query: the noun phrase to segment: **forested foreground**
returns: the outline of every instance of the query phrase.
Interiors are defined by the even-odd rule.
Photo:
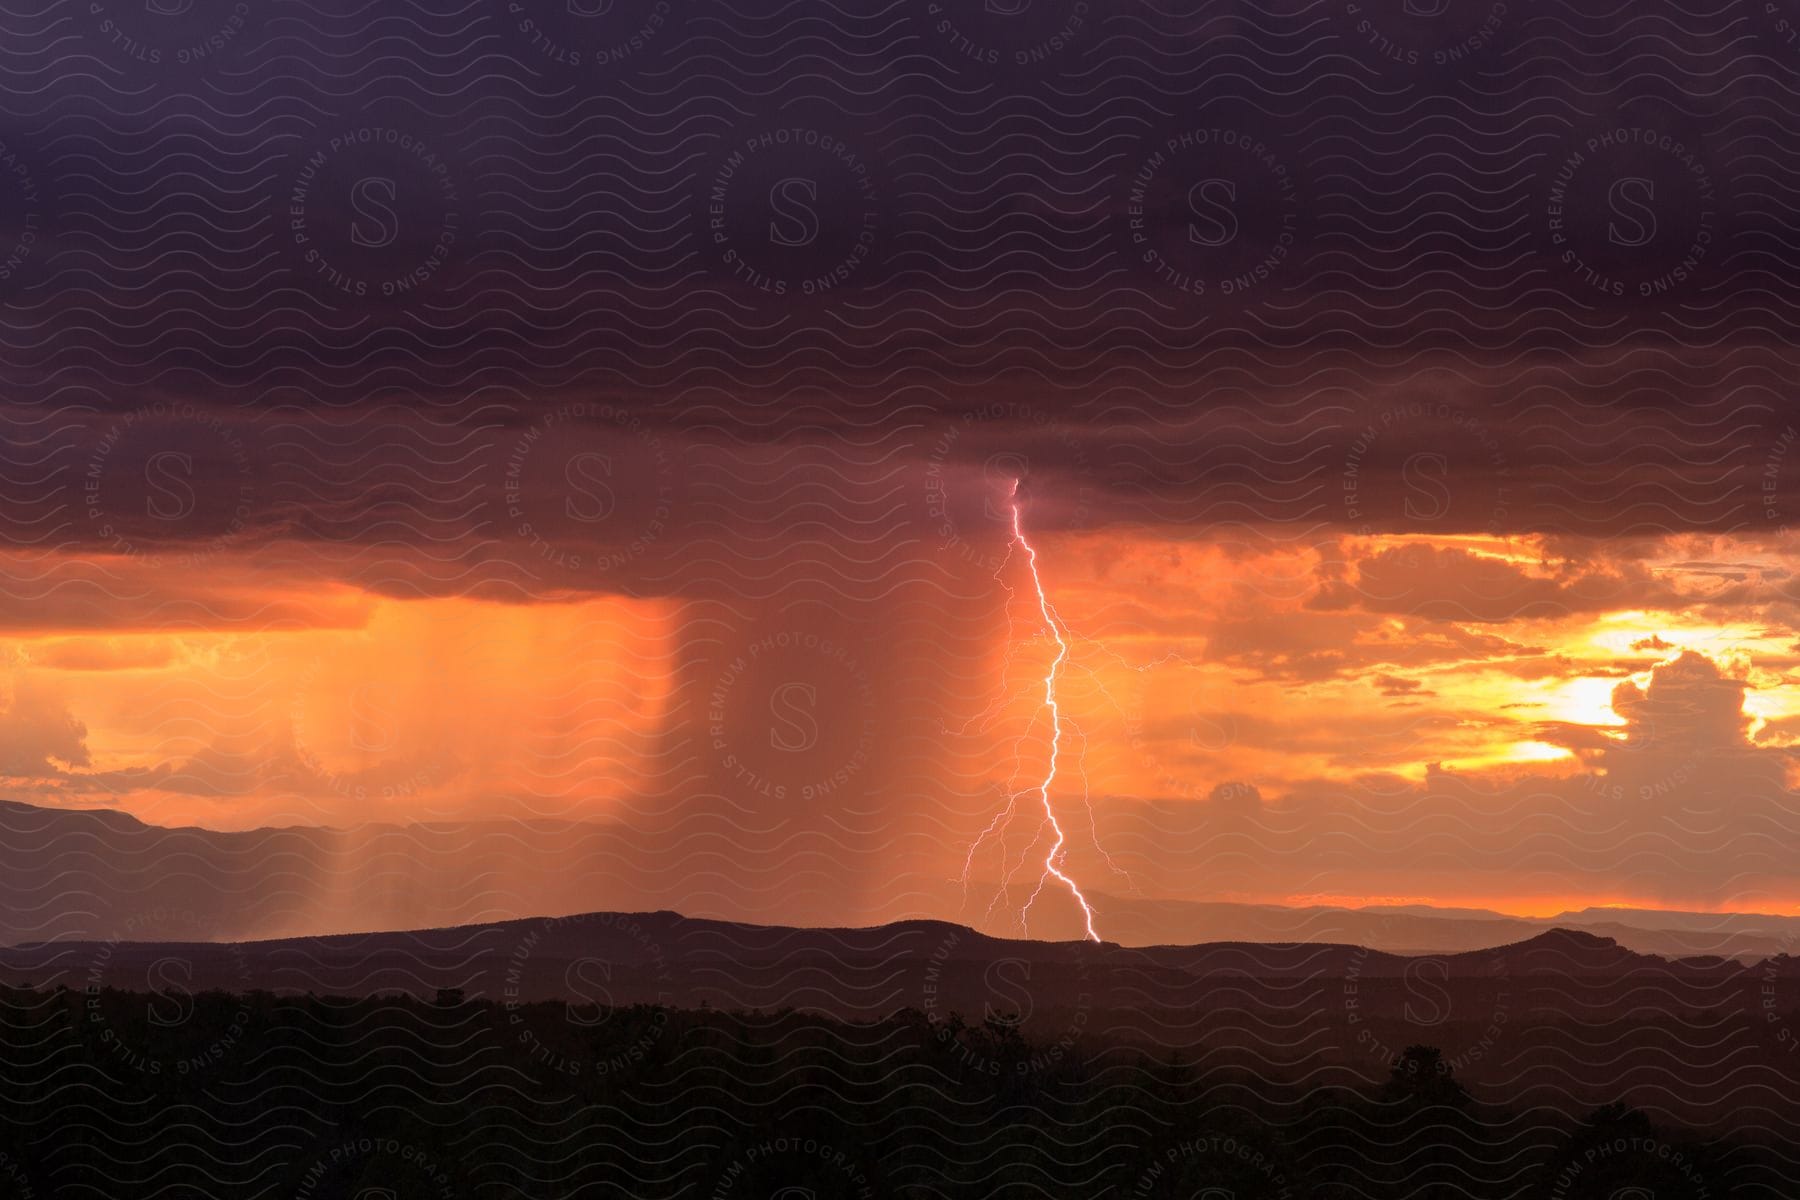
[[[1616,1104],[1581,1116],[1494,1106],[1466,1090],[1434,1047],[1407,1048],[1384,1085],[1363,1091],[1263,1083],[1254,1072],[1077,1038],[1037,1039],[1005,1014],[934,1021],[911,1009],[874,1024],[849,1024],[804,1014],[489,1003],[446,992],[433,1003],[416,999],[9,989],[5,997],[6,1195],[29,1197],[305,1197],[386,1200],[390,1197],[745,1197],[756,1200],[916,1197],[1206,1197],[1210,1200],[1485,1197],[1693,1200],[1721,1197],[1791,1197],[1797,1154],[1744,1127],[1727,1140],[1669,1128]]]

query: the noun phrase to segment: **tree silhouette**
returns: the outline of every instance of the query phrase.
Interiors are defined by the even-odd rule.
[[[1454,1077],[1453,1069],[1436,1047],[1420,1044],[1407,1047],[1392,1065],[1389,1078],[1378,1094],[1383,1101],[1400,1101],[1422,1106],[1466,1107],[1470,1099],[1468,1092]]]

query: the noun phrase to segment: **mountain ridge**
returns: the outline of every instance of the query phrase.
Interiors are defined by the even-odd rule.
[[[0,944],[86,939],[238,941],[468,925],[517,913],[646,912],[663,908],[659,877],[630,854],[629,832],[601,822],[525,821],[378,823],[347,829],[292,825],[235,831],[156,826],[114,809],[59,809],[0,799]],[[1748,962],[1779,956],[1800,946],[1800,916],[1589,906],[1551,918],[1515,916],[1483,909],[1413,905],[1333,906],[1122,897],[1096,893],[1104,934],[1119,945],[1145,947],[1229,942],[1349,944],[1391,953],[1442,954],[1512,944],[1555,926],[1589,929],[1635,951],[1673,958],[1718,956]]]

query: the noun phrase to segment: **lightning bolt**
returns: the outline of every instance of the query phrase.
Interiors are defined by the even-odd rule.
[[[1057,681],[1072,652],[1063,625],[1050,602],[1039,571],[1037,551],[1024,532],[1018,491],[1020,481],[1015,477],[1009,495],[1013,549],[1023,549],[1037,599],[1038,610],[1058,649],[1044,677],[1042,707],[1050,713],[1051,735],[1045,774],[1035,788],[1014,795],[970,848],[964,871],[965,887],[977,848],[1008,825],[1020,798],[1034,791],[1044,813],[1044,822],[1055,835],[1043,861],[1037,885],[1020,912],[1021,926],[1025,926],[1031,909],[1051,879],[1067,890],[1082,910],[1087,940],[1102,941],[1094,925],[1094,911],[1075,880],[1063,869],[1067,839],[1049,796],[1058,776],[1063,734],[1063,719],[1057,696]]]

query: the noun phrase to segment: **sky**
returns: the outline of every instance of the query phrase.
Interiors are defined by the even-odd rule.
[[[645,828],[671,856],[693,835],[728,845],[728,878],[706,881],[727,912],[774,896],[766,869],[785,862],[825,897],[851,881],[881,903],[1006,925],[1022,906],[1050,840],[1036,793],[1052,749],[1043,687],[1059,647],[1035,600],[1040,581],[1069,651],[1054,681],[1063,728],[1051,808],[1066,831],[1070,874],[1101,894],[1296,903],[1430,902],[1548,913],[1592,903],[1788,909],[1796,711],[1793,548],[1753,440],[1720,463],[1663,470],[1636,506],[1624,471],[1611,532],[1568,503],[1562,455],[1534,449],[1528,420],[1469,433],[1480,409],[1433,401],[1390,427],[1345,400],[1339,417],[1266,442],[1240,405],[1188,427],[1042,416],[1023,401],[926,414],[843,443],[822,435],[725,445],[715,431],[597,419],[551,442],[514,423],[421,425],[399,407],[378,419],[276,417],[203,429],[176,405],[109,438],[45,426],[43,474],[80,478],[88,506],[46,505],[47,547],[14,551],[4,639],[9,691],[0,754],[12,797],[49,805],[120,808],[152,824],[216,827],[573,818]],[[1631,518],[1685,505],[1730,523],[1658,532]],[[1073,918],[1054,887],[1037,918],[1048,929]],[[192,514],[160,525],[154,506],[192,495]],[[1010,532],[1015,501],[1038,571]]]
[[[907,7],[691,13],[621,0],[591,20],[320,10],[317,28],[201,3],[131,43],[47,24],[28,36],[71,39],[63,72],[20,66],[6,106],[0,467],[0,771],[10,798],[224,830],[299,824],[576,820],[622,829],[668,908],[807,923],[930,915],[1069,936],[1083,925],[1068,879],[1099,897],[1475,905],[1533,914],[1597,904],[1795,911],[1796,492],[1791,200],[1800,177],[1779,112],[1762,102],[1783,52],[1775,29],[1712,13],[1647,73],[1631,38],[1558,14],[1455,9],[1448,33],[1396,3],[1360,22],[1318,5],[1251,19],[1237,9],[980,13],[966,30]],[[776,46],[797,38],[809,70],[775,72]]]

